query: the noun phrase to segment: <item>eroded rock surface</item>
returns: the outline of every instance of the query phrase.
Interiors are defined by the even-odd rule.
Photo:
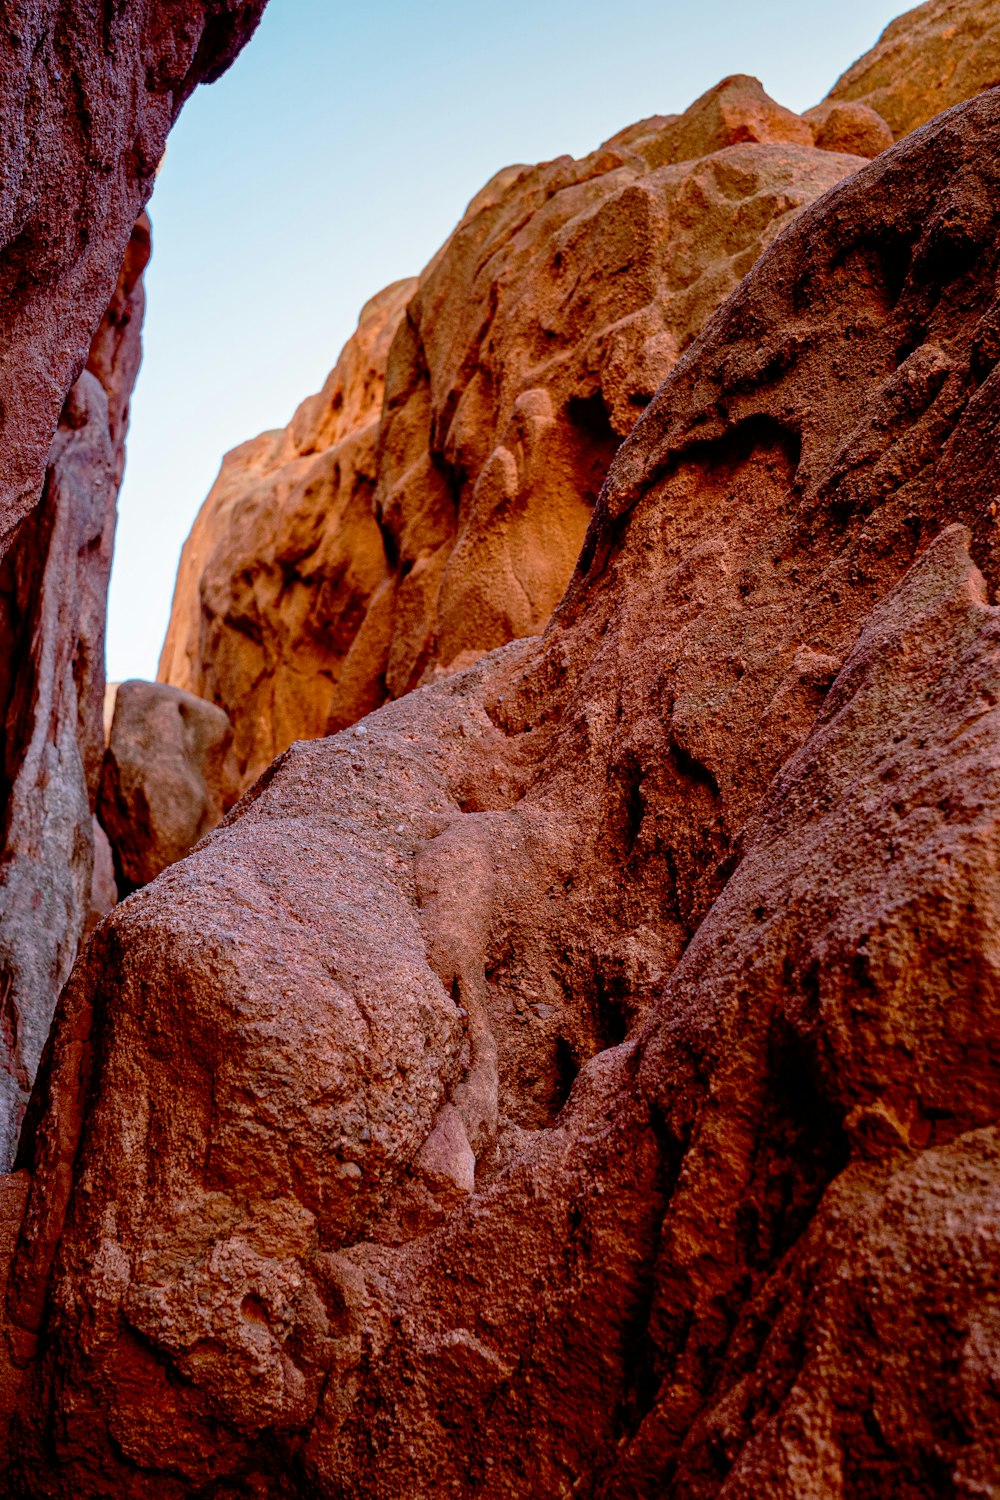
[[[998,851],[1000,840],[1000,539],[998,532],[1000,97],[993,91],[902,142],[798,217],[677,363],[613,463],[567,595],[541,639],[516,642],[333,737],[289,750],[195,853],[114,911],[90,943],[65,992],[21,1157],[34,1176],[7,1302],[21,1359],[45,1333],[18,1405],[11,1481],[25,1494],[179,1496],[194,1492],[398,1496],[846,1496],[989,1494],[997,1473]]]
[[[17,525],[38,503],[51,442],[68,392],[84,367],[97,325],[110,302],[135,223],[149,195],[171,123],[196,85],[223,72],[257,24],[266,0],[138,0],[100,7],[74,0],[18,0],[0,31],[0,550],[5,553]]]
[[[930,0],[889,23],[875,47],[844,73],[832,90],[828,102],[856,102],[878,112],[898,138],[932,119],[937,113],[1000,83],[1000,0]]]
[[[252,780],[297,737],[316,737],[353,722],[383,702],[384,689],[370,667],[353,671],[345,662],[375,594],[388,582],[389,572],[382,537],[371,507],[377,472],[378,436],[388,350],[416,282],[394,284],[369,302],[322,391],[303,402],[287,429],[266,433],[230,453],[183,549],[169,630],[160,662],[160,679],[225,706],[236,723],[236,751],[244,780]]]
[[[505,169],[475,197],[458,228],[416,283],[400,283],[372,301],[322,393],[303,405],[287,431],[264,435],[229,454],[185,548],[159,677],[222,705],[232,716],[244,782],[252,781],[293,740],[339,729],[438,672],[466,665],[485,650],[542,629],[567,584],[611,457],[669,370],[763,249],[801,209],[862,164],[830,126],[825,135],[769,98],[755,79],[732,76],[678,116],[642,121],[585,158]],[[873,155],[870,119],[847,144]]]
[[[223,710],[188,693],[160,684],[131,679],[118,685],[98,799],[98,814],[111,846],[119,889],[124,895],[154,879],[164,868],[182,858],[202,836],[215,827],[237,796],[232,750],[232,726]]]
[[[104,751],[102,719],[106,606],[130,395],[139,365],[144,298],[142,276],[150,251],[149,224],[144,214],[134,228],[113,299],[95,334],[88,365],[68,394],[50,454],[41,503],[21,525],[0,566],[0,711],[3,717],[4,758],[0,771],[0,1170],[10,1166],[18,1131],[60,990],[67,978],[84,931],[96,915],[92,896],[105,908],[108,892],[93,890],[94,853],[101,836],[92,822]]]

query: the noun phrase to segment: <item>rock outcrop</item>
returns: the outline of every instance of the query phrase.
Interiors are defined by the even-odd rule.
[[[216,826],[236,798],[237,788],[232,753],[232,725],[223,710],[181,690],[133,679],[118,685],[98,798],[98,817],[110,843],[119,893],[124,895],[150,881],[169,865],[184,857],[199,839]]]
[[[898,138],[919,127],[944,110],[1000,83],[1000,0],[929,0],[890,23],[874,48],[843,74],[820,109],[835,103],[867,106],[883,118]]]
[[[464,665],[489,648],[540,631],[565,588],[611,457],[671,367],[771,239],[804,207],[862,164],[841,151],[846,129],[822,131],[772,101],[754,79],[733,76],[711,90],[682,115],[650,119],[619,134],[590,156],[504,170],[474,199],[459,226],[416,283],[400,283],[372,301],[322,393],[304,404],[286,432],[267,433],[229,454],[184,550],[159,677],[221,705],[233,719],[243,781],[250,782],[294,740],[337,730],[439,672]],[[872,112],[856,111],[851,148],[872,155]]]
[[[166,682],[224,705],[237,725],[237,754],[244,779],[253,779],[297,737],[313,738],[353,722],[383,702],[384,690],[371,669],[346,670],[346,660],[375,594],[388,583],[389,571],[381,533],[372,511],[381,409],[388,351],[416,282],[406,280],[388,288],[364,307],[358,326],[320,393],[302,403],[287,429],[266,433],[230,453],[184,548],[159,675]]]
[[[19,1360],[39,1349],[19,1396],[10,1474],[17,1495],[184,1496],[194,1493],[341,1496],[868,1497],[990,1493],[998,1472],[996,1227],[1000,1176],[996,869],[1000,836],[1000,554],[1000,302],[1000,94],[992,91],[900,143],[800,214],[677,362],[612,464],[568,591],[546,630],[383,708],[350,731],[289,750],[194,854],[117,908],[90,942],[65,992],[21,1152],[33,1179],[7,1300]],[[449,342],[430,273],[397,353]],[[438,440],[457,459],[486,398],[472,375]],[[475,215],[466,224],[470,260],[483,255]],[[406,510],[382,492],[382,526]],[[409,422],[384,447],[406,454]]]
[[[21,525],[0,566],[0,709],[5,739],[0,781],[0,1171],[9,1168],[20,1123],[60,991],[69,974],[83,933],[106,904],[107,892],[101,890],[94,908],[94,851],[102,836],[92,821],[104,751],[102,719],[106,603],[130,395],[141,356],[142,276],[150,252],[149,223],[143,214],[133,231],[114,296],[95,334],[87,367],[69,392],[51,450],[41,503]]]
[[[76,0],[23,0],[0,31],[0,555],[6,552],[16,527],[38,503],[51,442],[69,390],[85,365],[96,327],[111,301],[133,227],[149,196],[171,123],[196,85],[221,74],[257,25],[266,0],[179,0],[166,7],[157,0],[99,7]]]

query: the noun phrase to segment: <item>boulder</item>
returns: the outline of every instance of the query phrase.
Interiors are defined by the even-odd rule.
[[[33,1175],[7,1301],[23,1362],[10,1472],[18,1495],[181,1496],[199,1492],[334,1496],[844,1497],[989,1493],[997,1472],[996,1220],[1000,1179],[996,863],[1000,837],[1000,618],[998,276],[1000,93],[991,92],[891,148],[803,212],[770,247],[661,387],[613,461],[567,592],[543,636],[513,642],[330,738],[290,748],[214,834],[100,925],[65,989],[19,1158]]]
[[[197,841],[218,824],[227,808],[236,800],[235,774],[231,759],[232,727],[223,709],[176,688],[131,679],[117,686],[112,724],[100,782],[98,815],[111,847],[119,891],[123,895],[148,883],[169,865],[184,857]]]

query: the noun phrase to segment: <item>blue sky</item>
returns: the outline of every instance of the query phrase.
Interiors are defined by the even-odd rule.
[[[444,0],[405,4],[400,0],[271,0],[256,37],[223,80],[193,96],[172,134],[152,203],[155,254],[149,270],[144,362],[134,399],[109,615],[108,677],[155,676],[181,546],[226,450],[267,427],[285,425],[299,400],[319,387],[369,296],[392,280],[418,272],[457,222],[467,201],[497,169],[510,163],[584,154],[621,127],[644,116],[680,110],[727,72],[754,73],[777,100],[800,111],[815,102],[904,6],[896,0],[600,0],[506,0],[500,5]]]

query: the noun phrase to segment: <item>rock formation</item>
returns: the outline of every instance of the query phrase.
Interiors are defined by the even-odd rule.
[[[95,334],[87,366],[69,392],[51,450],[41,503],[20,527],[0,564],[0,707],[4,731],[4,758],[0,776],[0,1168],[7,1169],[60,989],[67,978],[85,929],[106,909],[106,889],[92,908],[94,852],[102,837],[92,820],[104,751],[102,720],[106,604],[130,395],[140,360],[143,305],[142,273],[149,257],[149,224],[143,214],[133,231],[113,298]]]
[[[336,731],[441,670],[466,664],[488,648],[540,631],[566,586],[611,456],[673,364],[767,244],[802,208],[862,164],[842,143],[864,156],[892,140],[870,111],[848,106],[823,130],[774,103],[753,78],[728,78],[680,115],[639,122],[586,158],[506,169],[475,197],[459,226],[416,283],[401,283],[372,300],[321,394],[304,404],[286,431],[267,433],[229,454],[184,550],[159,677],[223,706],[234,720],[241,772],[250,782],[295,739]]]
[[[390,576],[381,534],[372,512],[379,426],[388,349],[416,283],[404,280],[372,299],[321,392],[303,402],[287,429],[267,433],[227,454],[220,474],[184,548],[160,674],[166,682],[224,705],[237,724],[237,752],[244,779],[253,779],[297,737],[315,737],[355,721],[383,701],[384,692],[371,671],[345,671],[345,661],[372,599]]]
[[[0,1166],[7,1163],[59,989],[68,973],[90,910],[94,837],[91,815],[103,749],[100,731],[105,603],[130,392],[138,363],[142,268],[148,255],[148,225],[140,218],[171,121],[195,85],[222,72],[258,21],[265,0],[187,0],[166,10],[151,0],[106,8],[101,18],[77,0],[30,0],[0,30],[0,639],[0,708],[5,726],[0,782]]]
[[[0,27],[0,554],[5,552],[16,527],[38,502],[51,441],[68,391],[83,369],[97,324],[110,303],[134,225],[149,195],[170,125],[195,86],[222,73],[256,26],[266,0],[138,0],[99,7],[76,0],[22,0]]]
[[[613,462],[566,596],[541,638],[516,641],[336,736],[291,748],[196,852],[115,910],[89,943],[64,994],[21,1149],[31,1188],[8,1291],[12,1347],[23,1366],[9,1479],[17,1495],[517,1496],[874,1498],[991,1493],[999,1467],[997,1245],[1000,1175],[996,864],[1000,829],[1000,505],[999,92],[992,91],[895,146],[798,215],[677,362]],[[383,448],[404,460],[429,424],[453,478],[476,450],[473,412],[516,407],[522,380],[459,383],[453,409],[430,378],[452,337],[430,270],[390,357]],[[462,251],[475,263],[503,219],[502,182],[464,224]],[[476,493],[497,439],[527,454],[532,408],[486,429]],[[649,394],[639,354],[653,334],[639,317],[616,396]],[[404,496],[380,489],[380,518],[407,560]],[[474,347],[485,368],[507,310],[499,293]],[[422,415],[393,404],[427,352]],[[517,232],[492,277],[516,283]],[[538,182],[559,207],[559,164]],[[552,411],[587,390],[574,372]],[[625,184],[640,226],[647,190]]]
[[[153,880],[167,866],[182,858],[203,835],[214,828],[236,799],[237,789],[232,754],[232,725],[223,710],[181,690],[134,679],[118,685],[98,800],[99,820],[110,842],[118,888],[123,895]]]
[[[891,22],[874,48],[843,74],[824,103],[858,103],[878,112],[898,138],[919,127],[949,107],[1000,83],[1000,0],[931,0]]]

